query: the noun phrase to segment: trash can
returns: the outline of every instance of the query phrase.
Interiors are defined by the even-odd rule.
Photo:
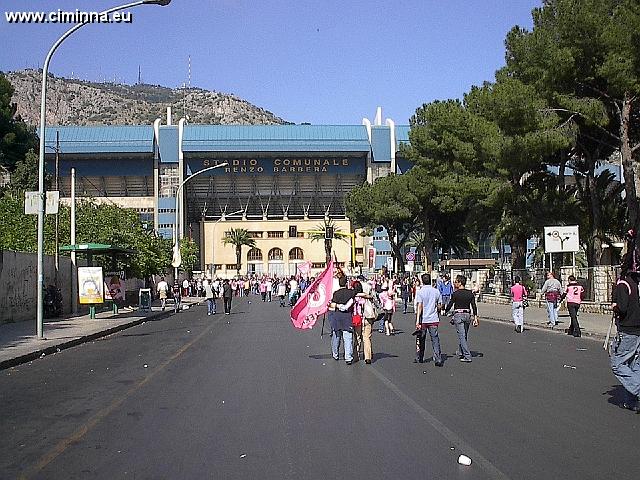
[[[139,291],[139,311],[151,311],[151,289],[147,288],[140,288]]]

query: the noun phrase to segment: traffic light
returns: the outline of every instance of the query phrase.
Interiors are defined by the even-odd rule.
[[[325,239],[333,239],[334,235],[334,228],[330,226],[327,226],[325,230]]]
[[[296,238],[297,236],[297,226],[293,225],[292,225],[290,226],[289,227],[289,238]]]

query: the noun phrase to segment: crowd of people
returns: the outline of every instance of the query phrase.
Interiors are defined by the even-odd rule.
[[[467,288],[467,277],[458,274],[453,281],[446,273],[434,278],[427,272],[419,276],[399,276],[377,275],[368,279],[363,276],[350,279],[338,269],[327,315],[331,330],[331,355],[339,361],[342,345],[344,361],[350,365],[363,359],[367,365],[372,363],[373,353],[372,334],[375,330],[388,336],[396,335],[394,316],[400,305],[404,314],[413,313],[415,317],[416,352],[414,362],[421,363],[425,362],[426,339],[430,338],[433,362],[436,367],[443,367],[444,361],[440,346],[439,327],[443,317],[452,314],[449,321],[456,329],[459,361],[466,363],[473,362],[468,340],[470,326],[478,326],[477,287]],[[612,371],[625,388],[627,397],[622,406],[640,413],[640,297],[638,287],[640,280],[640,250],[634,243],[623,263],[622,275],[615,288],[613,308],[618,331],[610,346]],[[278,298],[280,307],[293,307],[300,297],[315,279],[297,276],[284,277],[255,275],[229,279],[193,279],[171,286],[162,278],[156,288],[164,311],[168,297],[174,297],[174,309],[179,309],[182,296],[206,297],[208,315],[216,314],[216,299],[221,297],[225,314],[230,315],[234,298],[256,295],[263,302],[271,302]],[[575,337],[582,336],[577,314],[583,299],[584,289],[571,274],[565,287],[549,272],[540,293],[546,304],[548,326],[554,329],[558,324],[558,312],[561,301],[566,300],[571,323],[566,333]],[[512,302],[512,319],[517,333],[523,333],[525,312],[529,294],[520,277],[515,277],[510,293]]]
[[[313,278],[302,277],[298,276],[283,277],[264,275],[252,275],[228,279],[221,279],[217,277],[212,279],[202,278],[184,279],[180,284],[176,281],[171,287],[162,276],[156,287],[157,295],[161,302],[161,309],[165,310],[167,300],[172,299],[174,308],[178,310],[182,297],[204,297],[207,301],[207,315],[217,314],[216,299],[221,298],[225,314],[230,314],[234,298],[248,297],[250,295],[259,295],[262,302],[270,302],[278,297],[281,307],[292,306],[296,303],[302,292],[306,290]]]

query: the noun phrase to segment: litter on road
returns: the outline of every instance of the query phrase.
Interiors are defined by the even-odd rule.
[[[577,369],[577,367],[575,366],[564,364],[563,367],[564,368]]]

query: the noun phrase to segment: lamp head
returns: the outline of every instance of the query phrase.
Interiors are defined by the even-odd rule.
[[[143,0],[142,4],[154,4],[162,6],[166,6],[170,4],[171,0]]]

